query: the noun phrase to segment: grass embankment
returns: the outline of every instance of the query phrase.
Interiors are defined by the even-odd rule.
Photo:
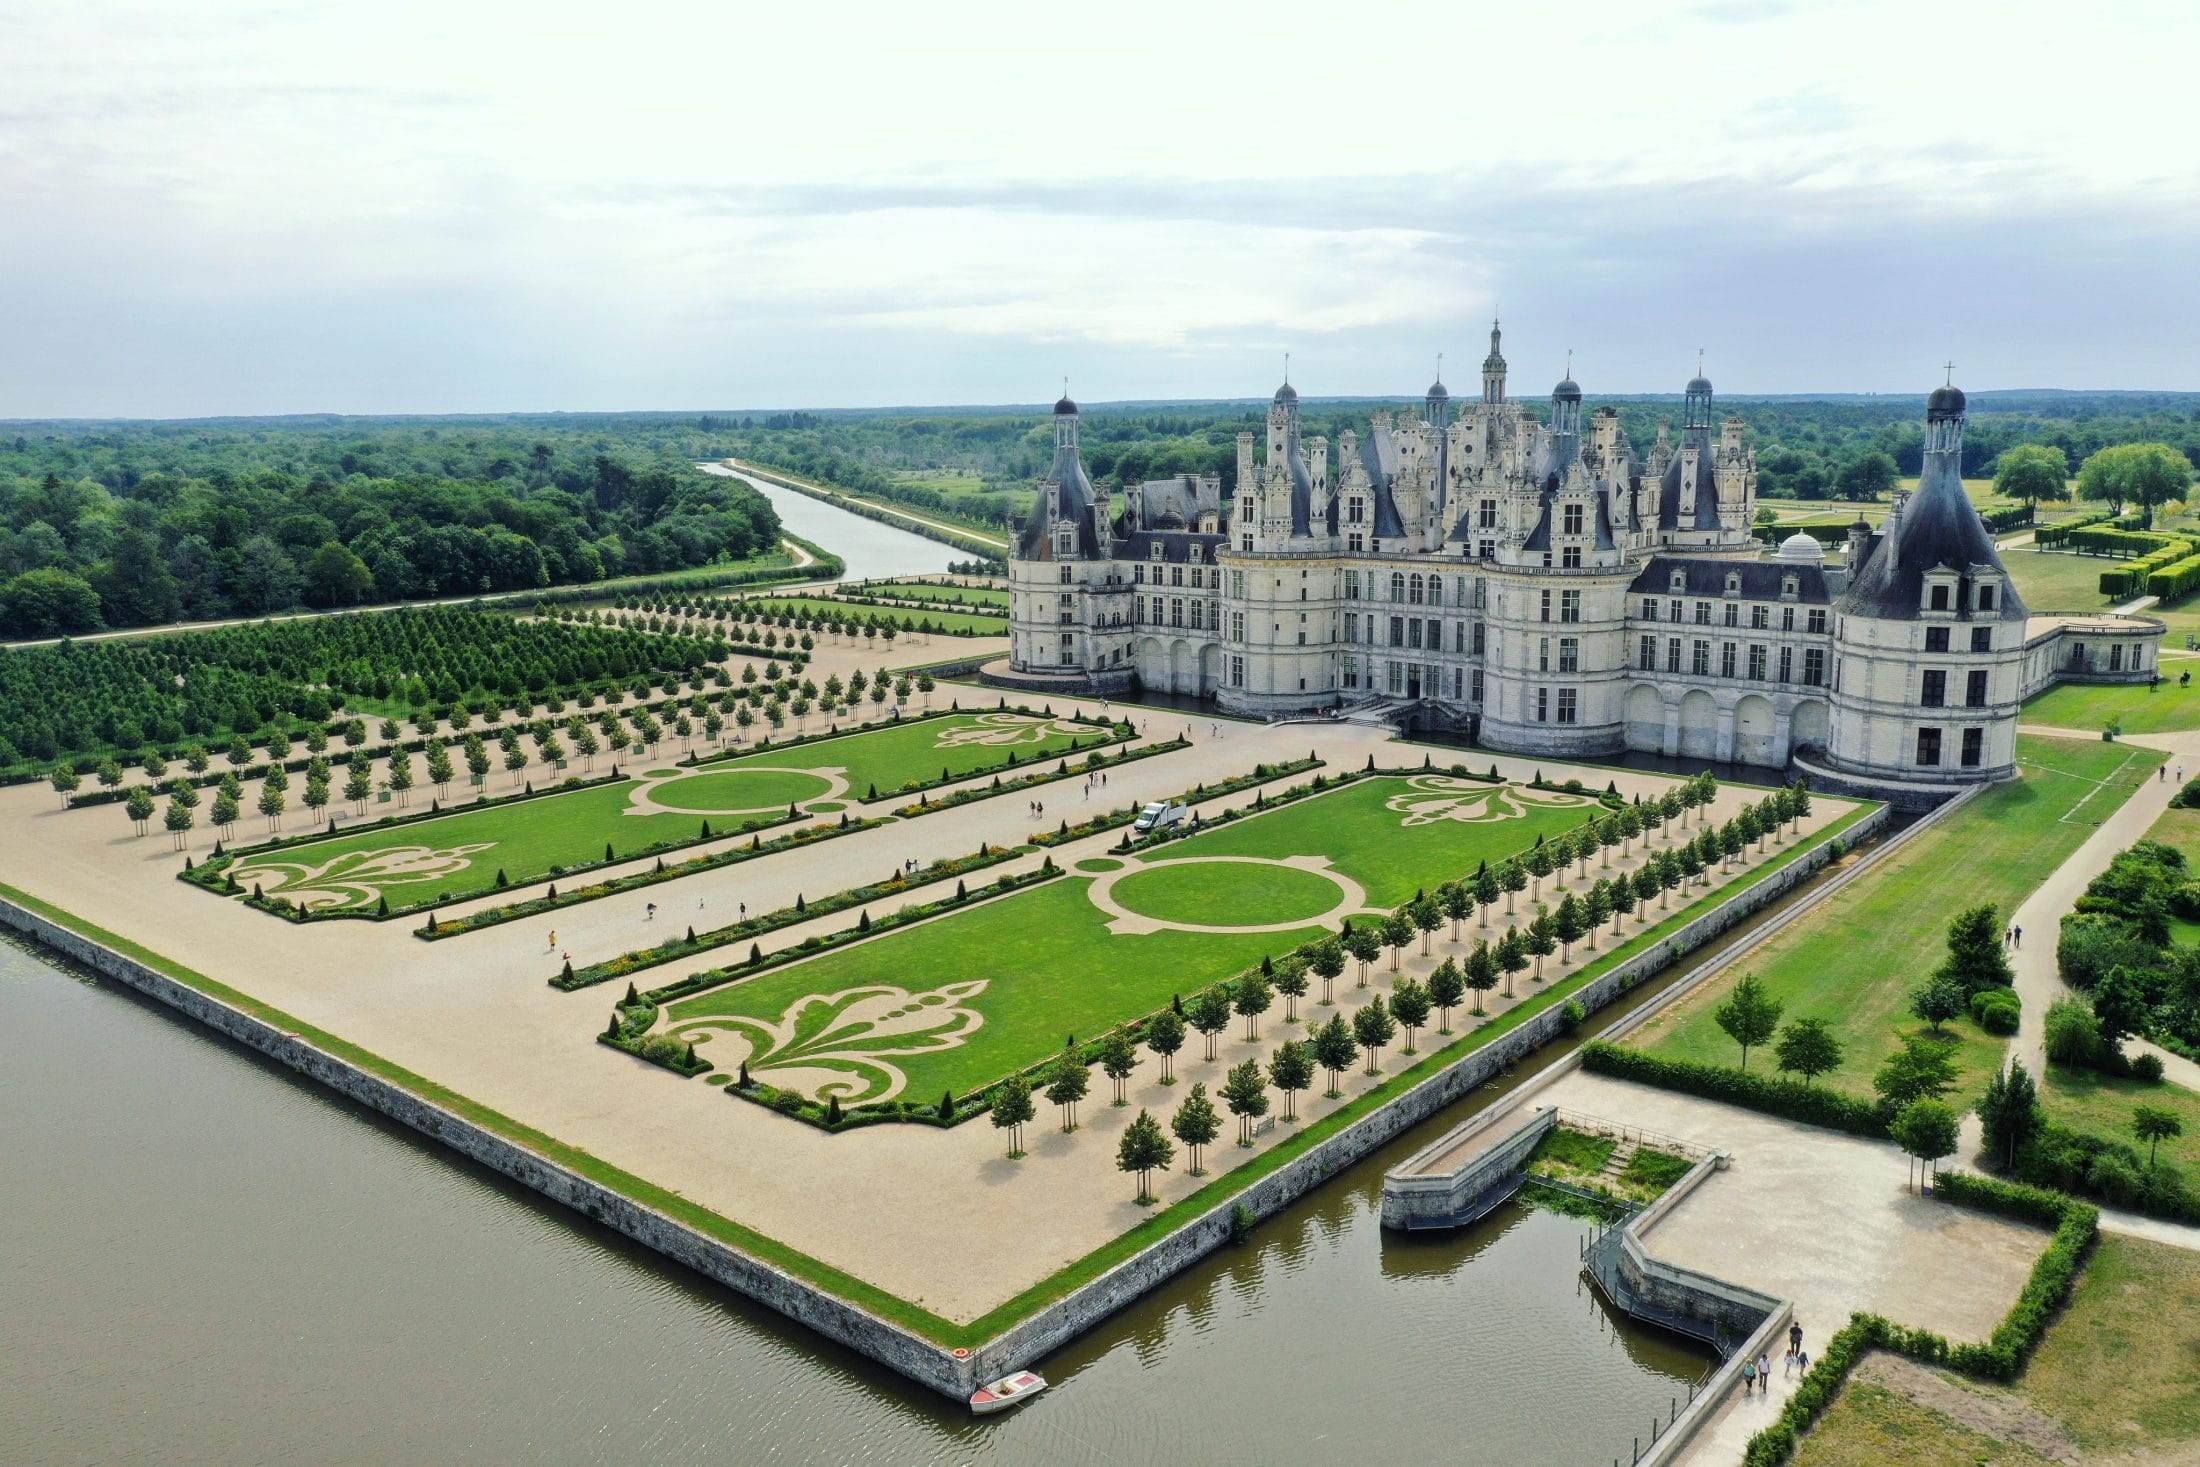
[[[1754,972],[1785,1009],[1784,1020],[1812,1016],[1824,1020],[1846,1048],[1842,1066],[1818,1082],[1869,1099],[1873,1074],[1906,1034],[1924,1029],[1909,1013],[1910,995],[1942,960],[1947,922],[1958,908],[1982,902],[1995,903],[2005,919],[2164,759],[2157,752],[2124,745],[2022,737],[2017,741],[2022,778],[1992,787],[1882,861],[1834,901],[1823,904],[1766,941],[1749,959],[1701,987],[1626,1042],[1673,1059],[1733,1065],[1740,1053],[1712,1015],[1743,971]],[[1985,1034],[1966,1016],[1947,1026],[1959,1080],[1950,1100],[1968,1105],[2006,1052],[2006,1039]],[[2053,932],[2028,933],[2030,942],[2054,942]],[[1751,1068],[1771,1064],[1760,1050]]]
[[[1005,586],[984,585],[980,586],[918,581],[879,581],[845,584],[840,590],[849,597],[874,595],[908,600],[947,603],[1006,612],[1010,605],[1010,593]]]
[[[2172,675],[2154,688],[2144,684],[2100,685],[2066,684],[2051,687],[2028,702],[2021,713],[2023,723],[2088,731],[2099,731],[2114,721],[2128,735],[2200,730],[2200,684],[2180,688]],[[2174,674],[2177,664],[2165,662],[2165,668]]]
[[[819,597],[754,596],[742,598],[745,604],[778,614],[824,617],[837,616],[860,623],[867,617],[892,621],[904,634],[927,621],[940,634],[968,634],[976,636],[1003,636],[1007,634],[1006,616],[978,612],[896,606],[869,606],[853,601]]]
[[[1876,1467],[1889,1462],[2022,1464],[2068,1459],[2067,1445],[2075,1445],[2082,1462],[2167,1463],[2200,1459],[2200,1320],[2200,1252],[2104,1233],[2073,1293],[2014,1389],[2000,1389],[1934,1372],[1949,1388],[1932,1394],[1967,1420],[1878,1380],[1853,1377],[1803,1441],[1794,1460],[1800,1467]],[[2053,1459],[2010,1439],[2010,1422],[2029,1422],[2028,1437],[2062,1437],[2066,1448]]]

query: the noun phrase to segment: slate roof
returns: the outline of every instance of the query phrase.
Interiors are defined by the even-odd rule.
[[[1197,476],[1186,474],[1166,479],[1143,481],[1139,489],[1142,526],[1153,530],[1192,529],[1201,513],[1216,513],[1219,524],[1227,528],[1229,507],[1221,498],[1218,480],[1203,481]]]
[[[1927,571],[1943,567],[1966,574],[1980,565],[2003,571],[1993,540],[1964,491],[1960,477],[1959,452],[1927,452],[1918,488],[1867,543],[1862,564],[1852,575],[1839,604],[1845,613],[1880,619],[1917,620],[1923,600],[1923,579]],[[1993,618],[2022,622],[2028,613],[2012,580],[2005,575]],[[1968,608],[1960,613],[1960,619],[1975,619]]]
[[[1714,468],[1715,451],[1707,428],[1692,428],[1684,431],[1681,448],[1692,446],[1697,449],[1694,512],[1684,524],[1681,511],[1684,487],[1682,477],[1686,461],[1682,452],[1676,451],[1666,465],[1660,481],[1658,517],[1658,527],[1663,530],[1691,529],[1715,530],[1720,527],[1718,498]]]
[[[1060,517],[1077,527],[1080,555],[1096,558],[1104,553],[1103,528],[1096,523],[1093,486],[1082,465],[1074,442],[1058,443],[1055,458],[1016,546],[1019,558],[1038,560],[1053,559],[1053,521],[1049,519],[1046,485],[1058,485]]]
[[[1833,598],[1831,585],[1822,566],[1764,560],[1748,561],[1725,560],[1709,557],[1652,555],[1629,587],[1630,595],[1679,595],[1707,599],[1724,598],[1727,574],[1738,571],[1741,578],[1737,599],[1780,600],[1785,577],[1797,577],[1797,601],[1802,604],[1830,604]],[[1676,569],[1685,573],[1685,588],[1679,592],[1671,591],[1671,578]]]

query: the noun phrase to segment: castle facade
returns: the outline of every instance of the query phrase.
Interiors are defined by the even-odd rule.
[[[1860,518],[1835,552],[1799,533],[1767,555],[1754,536],[1757,470],[1739,418],[1715,419],[1712,384],[1700,375],[1685,386],[1680,427],[1638,452],[1609,406],[1588,413],[1570,375],[1552,390],[1547,424],[1508,397],[1500,333],[1493,327],[1478,400],[1456,404],[1439,380],[1417,412],[1373,413],[1366,435],[1302,436],[1297,392],[1287,384],[1273,395],[1263,442],[1241,433],[1232,490],[1211,475],[1145,482],[1111,496],[1081,466],[1076,404],[1065,397],[1054,408],[1055,457],[1031,517],[1011,549],[1012,679],[1091,692],[1143,688],[1212,698],[1225,713],[1276,718],[1361,706],[1419,725],[1453,728],[1496,750],[1586,759],[1637,749],[1690,760],[1805,767],[1838,783],[1955,785],[2011,775],[2022,699],[2056,677],[2151,677],[2163,627],[2147,618],[2030,618],[1960,480],[1965,395],[1949,385],[1928,396],[1923,475],[1876,529]]]

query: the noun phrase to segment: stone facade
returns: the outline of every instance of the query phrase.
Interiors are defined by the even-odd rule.
[[[1296,390],[1275,393],[1261,442],[1241,433],[1233,482],[1191,477],[1126,486],[1121,505],[1081,467],[1076,403],[1055,405],[1055,458],[1032,517],[1011,549],[1012,673],[1057,686],[1114,692],[1129,686],[1210,698],[1231,714],[1285,716],[1376,703],[1415,723],[1459,730],[1500,751],[1589,759],[1628,751],[1779,767],[1804,754],[1869,786],[1974,784],[2012,774],[2017,710],[2040,670],[2139,679],[2152,675],[2160,627],[2132,620],[2115,666],[2065,651],[2057,623],[2028,627],[2026,611],[1960,481],[1963,394],[1939,388],[1928,402],[1924,473],[1877,530],[1860,519],[1836,554],[1800,533],[1765,557],[1753,535],[1757,467],[1738,418],[1715,420],[1712,383],[1699,376],[1685,388],[1681,428],[1638,453],[1608,406],[1584,416],[1580,386],[1560,381],[1542,422],[1510,398],[1495,328],[1478,401],[1457,406],[1439,381],[1413,413],[1374,412],[1366,435],[1303,436]]]

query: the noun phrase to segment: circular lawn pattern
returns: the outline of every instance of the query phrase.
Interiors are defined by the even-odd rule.
[[[1094,874],[1117,870],[1125,864],[1120,860],[1104,857],[1093,857],[1077,861],[1071,869],[1081,873]]]
[[[800,769],[750,768],[702,772],[653,781],[637,793],[637,804],[643,800],[660,811],[706,815],[732,815],[769,811],[839,793],[838,782],[826,775]]]
[[[1144,866],[1113,882],[1112,899],[1125,910],[1164,924],[1207,927],[1265,927],[1300,924],[1320,919],[1339,905],[1340,885],[1331,875],[1263,860],[1204,859],[1171,861]]]

